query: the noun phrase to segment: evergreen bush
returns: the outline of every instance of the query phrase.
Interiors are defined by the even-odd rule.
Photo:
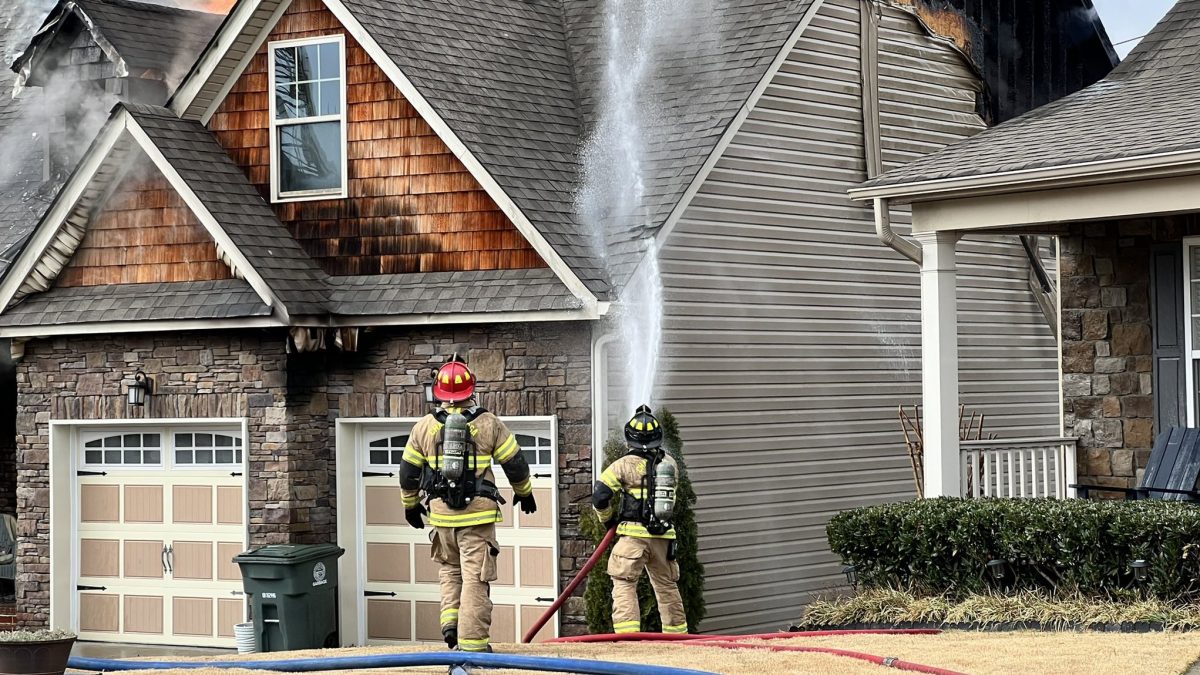
[[[827,529],[831,549],[856,570],[860,585],[866,589],[903,589],[922,595],[946,595],[953,597],[998,592],[1037,591],[1054,595],[1079,594],[1088,597],[1113,599],[1131,591],[1164,601],[1200,601],[1200,506],[1164,500],[1124,501],[1092,500],[940,498],[874,506],[843,512],[832,519]],[[1139,584],[1130,565],[1140,559],[1149,563],[1147,579]],[[990,560],[1002,560],[1003,579],[993,579],[986,568]]]
[[[680,569],[679,587],[688,621],[689,632],[696,633],[706,613],[703,595],[704,571],[698,557],[698,537],[693,507],[697,499],[685,465],[677,422],[671,413],[664,409],[657,415],[664,432],[664,446],[677,463],[680,471],[676,494],[675,518],[673,523],[677,536],[676,556]],[[591,633],[612,633],[612,584],[607,572],[608,553],[606,552],[589,575],[585,588],[586,616]],[[638,586],[638,594],[642,617],[642,630],[654,632],[662,629],[654,594],[647,575],[643,574]],[[598,520],[589,500],[581,504],[580,530],[598,546],[607,530]],[[626,447],[620,436],[614,435],[604,444],[605,468],[625,453]]]

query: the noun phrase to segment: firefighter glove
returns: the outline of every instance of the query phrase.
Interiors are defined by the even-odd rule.
[[[424,529],[425,525],[422,516],[428,513],[424,505],[419,503],[415,506],[405,510],[405,517],[407,521],[413,528],[420,529]]]
[[[514,495],[514,500],[517,505],[519,505],[523,513],[527,514],[531,514],[535,512],[537,508],[535,499],[532,493],[523,496],[519,495]]]

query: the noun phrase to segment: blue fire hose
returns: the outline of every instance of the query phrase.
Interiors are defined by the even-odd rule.
[[[501,668],[551,672],[578,673],[582,675],[716,675],[710,672],[661,666],[564,658],[541,657],[494,653],[426,652],[360,656],[248,661],[135,661],[73,657],[67,662],[70,669],[94,672],[109,672],[160,669],[234,668],[288,672],[339,671],[345,670],[395,668],[426,666],[472,666],[484,668]]]

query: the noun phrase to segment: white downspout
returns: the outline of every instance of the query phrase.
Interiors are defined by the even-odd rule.
[[[606,347],[617,338],[615,334],[603,334],[593,338],[591,362],[592,374],[592,481],[604,470],[604,445],[607,439],[608,377],[607,359],[605,351]],[[595,332],[603,331],[603,328],[598,325],[594,328]]]
[[[881,242],[890,247],[919,266],[923,264],[923,256],[921,247],[900,235],[896,234],[891,228],[889,204],[887,198],[874,198],[874,204],[876,231],[877,236]]]

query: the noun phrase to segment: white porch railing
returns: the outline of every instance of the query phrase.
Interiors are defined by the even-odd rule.
[[[963,441],[960,445],[962,456],[961,495],[967,498],[996,497],[1019,498],[1050,497],[1065,498],[1075,493],[1067,486],[1076,482],[1076,438],[1032,438],[1028,439]]]

